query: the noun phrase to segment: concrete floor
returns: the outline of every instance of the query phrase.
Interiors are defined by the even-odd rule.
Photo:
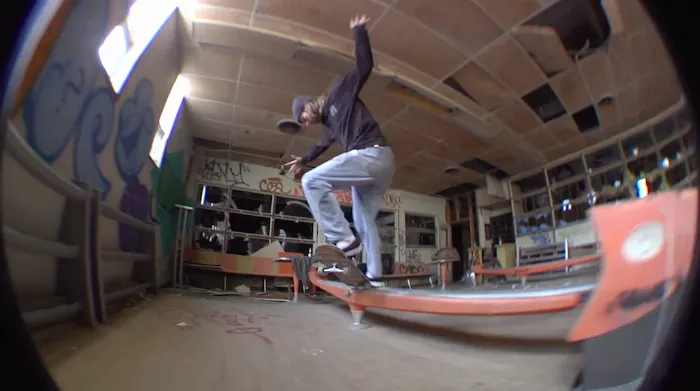
[[[111,323],[94,331],[66,325],[36,334],[36,340],[56,380],[64,391],[219,390],[302,390],[307,391],[348,390],[495,390],[568,390],[580,363],[576,348],[561,342],[577,313],[515,317],[456,317],[374,311],[366,319],[373,327],[363,330],[348,330],[349,312],[339,301],[327,300],[297,303],[267,303],[244,298],[191,296],[170,292],[142,302],[115,315]]]

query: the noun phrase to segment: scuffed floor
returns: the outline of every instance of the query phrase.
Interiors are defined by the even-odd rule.
[[[375,311],[367,317],[373,327],[363,330],[348,330],[349,313],[340,303],[269,303],[240,298],[191,297],[174,293],[167,293],[120,312],[110,324],[94,331],[63,327],[45,331],[36,338],[48,364],[60,386],[66,391],[113,391],[270,390],[314,391],[341,390],[495,390],[568,390],[579,364],[576,349],[560,342],[576,314],[568,314],[494,318],[454,317]]]

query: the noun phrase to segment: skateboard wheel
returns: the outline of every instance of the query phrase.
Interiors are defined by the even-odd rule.
[[[328,274],[323,271],[325,267],[323,266],[318,266],[317,269],[317,275],[321,277],[326,277],[327,275]]]

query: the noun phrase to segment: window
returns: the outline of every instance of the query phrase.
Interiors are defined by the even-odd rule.
[[[149,155],[157,167],[161,166],[162,160],[166,147],[174,126],[180,107],[185,96],[189,93],[190,85],[188,79],[180,75],[174,83],[160,116],[159,125],[154,137]]]
[[[120,93],[124,85],[136,63],[163,25],[177,8],[179,0],[137,0],[130,8],[125,22],[115,27],[107,36],[98,50],[100,60],[108,75],[115,92]]]
[[[435,217],[406,214],[405,217],[405,237],[406,247],[435,247],[437,242],[436,239],[437,233]]]

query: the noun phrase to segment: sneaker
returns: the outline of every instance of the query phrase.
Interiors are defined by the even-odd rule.
[[[346,257],[350,258],[356,256],[361,255],[363,248],[361,243],[358,238],[354,237],[352,239],[346,240],[342,240],[336,243],[337,247],[342,250]]]
[[[385,284],[383,282],[375,280],[371,280],[370,278],[369,283],[370,285],[375,288],[381,288],[385,287]]]

